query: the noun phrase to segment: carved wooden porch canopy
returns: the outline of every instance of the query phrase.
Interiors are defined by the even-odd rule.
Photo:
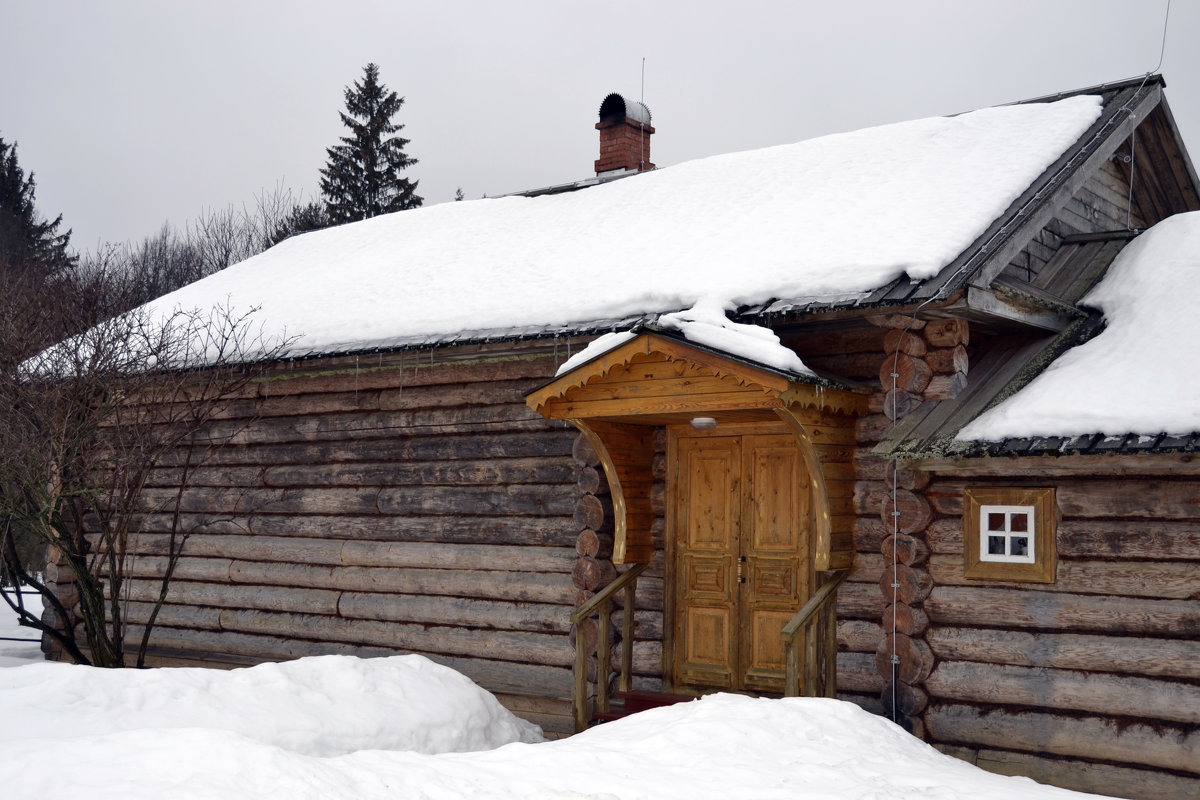
[[[612,497],[615,523],[614,563],[646,562],[653,557],[651,491],[653,484],[653,427],[688,423],[696,417],[711,417],[718,422],[782,421],[794,434],[814,486],[814,535],[813,564],[816,569],[846,568],[852,556],[850,499],[853,485],[854,417],[866,411],[867,394],[765,367],[657,332],[647,332],[562,375],[526,395],[527,405],[546,418],[568,420],[586,436],[601,459]]]

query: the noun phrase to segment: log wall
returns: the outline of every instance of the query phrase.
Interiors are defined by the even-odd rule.
[[[506,351],[447,348],[413,357],[323,359],[282,366],[256,387],[257,396],[232,403],[210,433],[231,436],[233,442],[197,471],[182,498],[183,529],[191,531],[151,640],[153,663],[243,664],[327,653],[370,655],[419,652],[466,674],[551,733],[569,731],[572,651],[568,638],[569,616],[579,597],[572,578],[578,562],[580,474],[571,452],[576,432],[565,423],[544,420],[525,407],[522,394],[554,374],[555,354],[507,344]],[[147,513],[135,542],[128,602],[134,648],[152,608],[166,560],[170,516],[152,511],[173,498],[181,468],[168,460],[146,488]]]
[[[996,771],[1020,773],[1070,788],[1124,797],[1165,799],[1195,797],[1200,788],[1200,546],[1200,480],[1180,456],[1178,477],[1164,477],[1159,469],[1139,472],[1139,457],[1123,459],[1119,475],[1107,478],[1097,469],[1107,462],[1070,457],[1046,459],[1070,474],[1039,481],[1024,468],[1005,469],[1004,459],[989,460],[989,474],[964,477],[951,473],[934,474],[924,493],[935,516],[928,530],[930,590],[924,605],[930,627],[925,635],[932,660],[923,688],[929,699],[922,718],[927,741]],[[1055,487],[1058,510],[1056,580],[1049,585],[963,579],[962,500],[966,486],[1034,485]]]

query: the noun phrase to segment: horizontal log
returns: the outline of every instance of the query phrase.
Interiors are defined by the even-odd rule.
[[[881,617],[882,629],[887,630],[893,630],[911,636],[928,636],[929,618],[922,608],[916,607],[901,602],[894,604],[889,604],[885,609]]]
[[[922,359],[902,353],[897,353],[886,356],[880,367],[879,374],[880,383],[884,390],[895,390],[911,392],[919,394],[928,386],[932,373],[930,366]]]
[[[958,517],[943,517],[935,519],[926,527],[923,536],[932,553],[947,554],[963,554],[963,524],[961,516]]]
[[[1200,680],[1200,641],[1189,639],[1171,639],[1062,633],[1035,633],[987,628],[966,628],[941,626],[927,632],[925,638],[939,659],[1094,672],[1180,678],[1196,681]]]
[[[895,529],[902,534],[913,534],[924,530],[933,519],[933,514],[929,503],[920,493],[904,490],[898,490],[885,494],[880,510],[880,517],[886,526],[895,522]]]
[[[1110,718],[1091,716],[1069,716],[1045,712],[1006,710],[934,702],[924,713],[924,723],[929,740],[970,746],[1008,749],[1068,758],[1103,761],[1118,764],[1139,765],[1200,774],[1200,732],[1193,726],[1173,726],[1163,723],[1145,723],[1135,720],[1118,723]]]
[[[883,635],[881,625],[863,620],[837,620],[837,639],[839,652],[847,651],[870,654],[872,658]]]
[[[884,681],[877,671],[874,653],[858,652],[838,652],[836,657],[837,671],[837,688],[839,695],[843,692],[865,692],[877,695]]]
[[[884,572],[891,564],[890,559],[885,559],[881,553],[867,553],[855,552],[854,557],[853,568],[848,580],[852,582],[867,582],[877,584]]]
[[[222,657],[242,658],[247,663],[269,660],[285,660],[315,655],[342,654],[369,657],[392,655],[402,652],[395,648],[339,642],[318,642],[226,631],[220,632],[197,632],[157,626],[152,634],[152,642],[158,647],[171,649],[181,656],[191,652],[198,660],[222,663]],[[571,669],[561,667],[432,654],[430,659],[463,673],[488,691],[568,698],[573,686]]]
[[[455,386],[472,383],[547,379],[553,376],[555,369],[553,356],[537,354],[499,359],[481,358],[458,363],[429,364],[426,355],[407,353],[401,357],[403,364],[384,365],[379,369],[360,358],[358,365],[347,363],[335,368],[324,359],[311,362],[308,368],[275,371],[258,383],[258,393],[264,397],[352,391],[356,384],[359,391],[409,389],[421,386]]]
[[[580,532],[576,542],[577,555],[611,560],[614,544],[614,536],[610,533],[601,534],[591,529],[586,529]]]
[[[926,327],[927,322],[918,318],[901,314],[882,314],[867,316],[867,321],[874,326],[889,329],[907,329],[915,331],[920,331]]]
[[[1060,522],[1057,529],[1057,546],[1060,557],[1088,557],[1200,561],[1200,521],[1174,521],[1151,519],[1133,522],[1127,521],[1069,519]]]
[[[852,583],[848,581],[838,588],[836,604],[838,619],[857,619],[873,621],[879,621],[884,605],[884,599],[880,592],[877,584],[869,583]]]
[[[577,479],[574,467],[567,457],[554,458],[489,459],[485,460],[421,463],[403,463],[387,462],[354,464],[238,467],[224,466],[202,466],[185,476],[181,467],[154,469],[148,477],[147,487],[177,487],[185,478],[188,487],[266,487],[273,488],[369,486],[384,487],[409,486],[445,486],[546,484],[551,485],[569,484]]]
[[[889,682],[893,673],[893,655],[899,660],[894,666],[896,679],[910,685],[922,684],[930,674],[934,665],[934,657],[928,644],[921,639],[898,632],[894,634],[887,633],[884,639],[880,642],[876,652],[876,667],[879,675],[886,676],[884,682]]]
[[[221,626],[224,630],[284,637],[304,638],[382,646],[415,653],[462,656],[566,667],[573,663],[574,653],[565,635],[520,631],[490,631],[451,626],[432,626],[255,611],[229,610],[221,613]]]
[[[1076,759],[1047,758],[1032,754],[999,750],[985,749],[973,752],[972,763],[991,772],[1003,775],[1029,777],[1036,781],[1077,791],[1117,797],[1143,797],[1158,800],[1193,800],[1196,792],[1196,778],[1135,767],[1121,766]]]
[[[465,570],[506,568],[528,572],[569,573],[573,567],[576,556],[573,547],[532,547],[485,545],[466,545],[451,547],[430,543],[348,541],[341,544],[340,558],[342,563],[348,566],[407,568],[445,568]]]
[[[1126,675],[1095,674],[1079,671],[943,660],[924,682],[927,691],[940,699],[1000,705],[1032,707],[1060,711],[1077,711],[1193,724],[1200,723],[1200,687],[1165,680]]]
[[[390,622],[402,622],[493,630],[518,630],[567,634],[570,627],[569,608],[560,605],[454,598],[346,592],[340,597],[339,612],[342,617]]]
[[[565,429],[531,430],[526,426],[505,431],[489,427],[487,436],[479,435],[479,429],[458,432],[443,430],[440,435],[400,436],[352,442],[332,441],[317,443],[286,444],[232,445],[218,449],[209,456],[207,463],[239,465],[322,464],[348,462],[382,462],[436,461],[464,459],[508,458],[559,456],[570,452],[571,433]],[[161,462],[165,466],[177,466],[183,463],[183,452],[166,453]]]
[[[1082,594],[1115,595],[1172,599],[1186,599],[1200,597],[1200,570],[1191,562],[1111,561],[1081,561],[1059,559],[1055,581],[1038,588],[1043,591]],[[936,555],[930,559],[928,569],[937,585],[979,585],[963,578],[963,558],[953,555]],[[994,588],[1006,587],[1020,589],[1028,584],[989,581],[988,586]]]
[[[929,383],[924,392],[924,398],[932,400],[945,400],[957,398],[966,388],[968,384],[968,379],[965,372],[957,372],[952,374],[936,374],[932,376]]]
[[[202,583],[189,581],[172,581],[169,589],[168,600],[172,606],[182,605],[286,611],[322,615],[337,615],[341,593],[333,590],[284,587]],[[132,581],[127,585],[129,601],[154,602],[159,594],[156,582]]]
[[[1062,594],[1044,591],[936,586],[922,605],[933,624],[990,625],[1001,620],[1006,628],[1052,630],[1149,636],[1200,637],[1200,609],[1194,601],[1152,599],[1095,595]]]
[[[935,373],[952,374],[958,373],[967,374],[969,367],[968,355],[965,346],[958,345],[953,347],[930,349],[924,356],[925,361]]]
[[[617,572],[611,561],[597,559],[581,555],[576,561],[572,571],[572,582],[578,588],[590,591],[596,591],[606,586],[616,578]]]
[[[928,704],[929,696],[921,687],[912,686],[902,681],[892,682],[888,680],[880,693],[880,700],[886,716],[892,717],[893,709],[901,716],[910,717],[921,713]]]
[[[610,493],[606,479],[601,468],[576,464],[576,474],[577,478],[576,485],[577,491],[581,494],[606,495]]]
[[[261,418],[248,423],[242,420],[216,421],[201,427],[199,435],[202,439],[227,445],[253,445],[358,440],[402,436],[434,435],[457,432],[485,432],[500,425],[507,430],[545,430],[551,427],[550,423],[523,405],[507,405],[420,409],[408,411],[372,411],[289,417]]]
[[[888,331],[873,327],[856,327],[839,330],[827,330],[789,335],[785,339],[786,345],[801,355],[802,360],[814,355],[839,355],[849,353],[876,353],[883,350],[885,337]]]
[[[1054,481],[1056,502],[1064,518],[1146,518],[1154,520],[1200,520],[1200,481],[1185,479],[1180,480],[1123,478],[1119,480],[1076,480],[1062,479]],[[931,503],[940,514],[953,515],[962,513],[962,492],[969,482],[963,481],[936,480],[925,492]]]
[[[886,354],[892,354],[898,351],[911,356],[921,357],[926,353],[927,345],[921,334],[916,331],[899,328],[888,329],[883,341],[883,349]]]
[[[932,476],[927,472],[897,466],[895,462],[888,462],[892,468],[886,470],[883,478],[886,488],[889,492],[894,488],[912,491],[924,489],[930,483]]]
[[[245,519],[245,527],[231,532],[248,532],[256,536],[294,536],[316,538],[331,536],[341,539],[455,543],[459,544],[530,545],[548,545],[569,546],[579,531],[571,517],[546,517],[540,518],[463,515],[449,516],[375,517],[348,517],[328,515],[297,516],[285,515],[256,515]]]
[[[923,564],[929,559],[929,549],[922,539],[901,534],[897,536],[890,536],[884,540],[881,549],[884,558],[890,561],[894,558],[901,563],[910,566],[918,566]]]
[[[898,420],[915,410],[925,399],[923,395],[915,392],[889,389],[884,396],[883,413],[891,420]]]
[[[857,442],[861,445],[873,444],[882,441],[895,424],[885,415],[880,413],[864,415],[856,420],[855,427]]]
[[[551,603],[569,605],[574,602],[574,590],[567,574],[518,571],[376,567],[317,567],[287,563],[232,561],[229,570],[229,580],[236,583],[269,586],[304,586],[342,591],[365,591],[385,593],[433,595]]]
[[[588,494],[578,497],[574,503],[573,514],[573,519],[577,529],[603,530],[606,522],[612,523],[612,510],[611,503],[607,503],[596,496]]]
[[[877,376],[886,354],[880,351],[834,355],[826,355],[804,356],[804,363],[814,370],[827,371],[854,380],[874,380]]]
[[[886,524],[876,515],[868,517],[861,516],[854,519],[853,530],[854,549],[860,553],[879,553],[881,549],[883,540],[892,534],[892,524]]]
[[[932,320],[922,331],[923,337],[927,343],[934,347],[951,347],[969,344],[969,326],[967,321],[962,319]]]

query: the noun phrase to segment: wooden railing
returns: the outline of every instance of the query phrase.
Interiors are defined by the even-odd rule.
[[[611,673],[611,625],[612,599],[618,591],[624,590],[620,669],[618,690],[629,691],[631,687],[634,611],[637,578],[649,567],[649,562],[635,565],[574,611],[570,617],[576,636],[575,682],[573,706],[576,733],[584,730],[591,716],[588,701],[588,662],[589,649],[584,623],[591,615],[598,613],[596,691],[596,712],[609,711],[609,681]]]
[[[799,660],[799,633],[804,631],[804,670],[803,691],[805,696],[836,697],[836,658],[837,652],[836,629],[836,603],[837,589],[848,575],[848,571],[835,571],[784,627],[781,634],[786,655],[785,696],[799,696],[801,692]]]

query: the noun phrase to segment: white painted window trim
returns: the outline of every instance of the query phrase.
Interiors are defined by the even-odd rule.
[[[981,505],[979,513],[979,560],[985,562],[992,562],[1022,564],[1037,564],[1037,520],[1036,507],[1029,505]],[[994,554],[989,552],[989,539],[998,536],[1003,537],[1005,546],[1005,554]],[[1027,531],[1015,531],[1011,529],[1013,517],[1017,515],[1025,515],[1027,522]],[[1001,529],[989,530],[988,522],[989,515],[1004,514],[1004,523]],[[1011,555],[1013,541],[1021,538],[1026,539],[1026,553],[1022,555]]]

